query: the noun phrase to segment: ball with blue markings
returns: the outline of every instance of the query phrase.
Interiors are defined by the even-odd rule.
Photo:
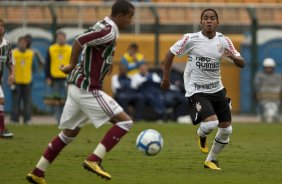
[[[143,152],[146,155],[151,156],[155,155],[159,153],[163,147],[163,139],[161,134],[157,131],[152,129],[148,129],[141,132],[138,136],[136,140],[136,145],[139,151]]]

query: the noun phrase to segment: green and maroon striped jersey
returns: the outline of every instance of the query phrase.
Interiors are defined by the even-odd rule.
[[[116,25],[112,20],[105,16],[104,20],[100,21],[90,28],[84,33],[77,37],[76,40],[83,48],[83,61],[76,66],[68,77],[68,84],[74,84],[78,87],[87,91],[92,91],[96,89],[101,89],[103,84],[103,80],[105,76],[108,72],[111,66],[116,44],[116,38],[119,33],[119,31]]]
[[[1,80],[4,72],[4,66],[6,63],[6,66],[10,68],[13,64],[12,55],[12,47],[10,42],[4,38],[2,38],[2,43],[0,45],[0,82],[1,84]]]

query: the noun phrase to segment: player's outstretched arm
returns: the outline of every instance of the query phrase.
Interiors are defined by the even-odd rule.
[[[170,72],[174,57],[174,54],[169,50],[166,55],[164,60],[163,71],[163,78],[161,84],[161,89],[166,90],[168,90],[170,86]]]
[[[62,65],[60,66],[60,70],[65,73],[68,74],[74,69],[78,62],[80,53],[81,53],[82,49],[81,45],[75,40],[72,46],[72,50],[71,55],[70,64],[66,66]]]
[[[243,58],[239,56],[233,56],[235,57],[231,58],[236,66],[240,68],[244,68],[245,64],[245,62]]]
[[[226,50],[226,53],[225,51],[224,56],[232,60],[236,66],[240,68],[244,68],[245,64],[244,58],[240,57],[242,56],[238,56],[234,55],[231,51]]]

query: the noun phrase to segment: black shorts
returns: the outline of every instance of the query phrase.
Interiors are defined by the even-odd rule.
[[[214,115],[216,115],[220,123],[221,122],[231,122],[231,99],[226,97],[226,92],[225,88],[217,92],[209,94],[210,93],[197,93],[188,98],[189,102],[189,111],[193,124],[195,125],[199,123],[208,117]]]

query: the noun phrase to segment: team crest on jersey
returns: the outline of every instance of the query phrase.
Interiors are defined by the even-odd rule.
[[[217,43],[218,52],[223,53],[224,52],[224,48],[222,44],[220,42],[218,45]]]
[[[112,105],[116,105],[115,101],[114,100],[110,100],[109,103]]]
[[[196,108],[197,112],[200,112],[202,107],[201,108],[200,102],[197,102],[196,104]]]

